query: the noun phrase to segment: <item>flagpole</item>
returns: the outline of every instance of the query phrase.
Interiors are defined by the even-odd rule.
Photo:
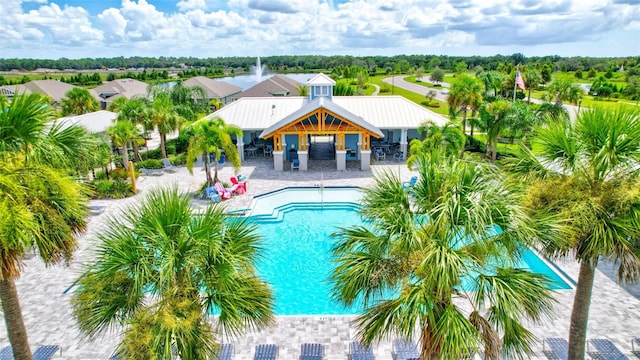
[[[516,74],[516,78],[514,78],[514,82],[513,97],[513,101],[511,102],[515,102],[516,96],[517,79],[517,75],[519,70],[519,65],[517,65]]]

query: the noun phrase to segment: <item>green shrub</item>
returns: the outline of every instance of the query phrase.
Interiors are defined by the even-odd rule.
[[[141,153],[141,156],[143,160],[152,159],[162,159],[161,149],[158,148],[158,149],[149,150]]]
[[[189,139],[189,135],[183,132],[181,132],[178,137],[171,139],[167,141],[167,153],[177,154],[186,153],[188,148]],[[169,151],[169,146],[173,146],[173,151]]]
[[[140,168],[151,169],[159,169],[163,168],[163,163],[161,160],[155,159],[148,159],[142,161],[135,164],[136,169],[142,169]]]
[[[174,143],[167,143],[166,146],[166,150],[167,154],[176,154],[176,144]]]
[[[169,158],[170,162],[175,166],[181,165],[185,165],[186,164],[186,160],[187,154],[183,152],[176,155],[170,155]]]
[[[89,184],[93,191],[94,198],[99,199],[118,199],[127,197],[133,195],[132,188],[130,184],[124,181],[120,180],[96,180]]]
[[[114,166],[117,168],[123,168],[123,160],[122,156],[114,156],[113,159]]]
[[[122,168],[116,168],[110,172],[110,179],[113,180],[124,180],[129,178],[129,174]]]
[[[107,178],[107,174],[105,171],[101,170],[95,172],[94,180],[106,180]]]

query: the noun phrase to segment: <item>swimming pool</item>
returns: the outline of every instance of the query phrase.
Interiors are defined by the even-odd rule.
[[[331,288],[327,280],[330,275],[332,267],[330,252],[333,242],[330,236],[339,227],[363,223],[357,211],[361,194],[358,188],[325,188],[321,191],[317,188],[287,188],[255,198],[253,205],[250,220],[257,224],[260,234],[264,237],[263,258],[258,264],[258,270],[261,276],[272,285],[276,299],[276,315],[345,315],[358,313],[359,308],[343,308],[330,298]],[[553,282],[552,289],[568,289],[572,287],[544,261],[531,251],[526,250],[522,258],[522,263],[518,265],[549,276]]]

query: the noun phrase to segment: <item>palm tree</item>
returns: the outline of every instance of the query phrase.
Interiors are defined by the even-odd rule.
[[[504,78],[505,80],[505,75],[499,72],[495,71],[484,71],[478,75],[478,79],[482,82],[485,88],[485,93],[489,93],[492,89],[495,97],[498,95],[498,89],[501,88]]]
[[[160,142],[161,154],[163,158],[167,158],[166,145],[166,135],[171,132],[178,130],[181,124],[185,120],[175,110],[174,106],[169,93],[165,92],[159,92],[155,94],[151,103],[150,116],[152,123],[156,126],[160,136]]]
[[[411,340],[417,332],[421,346],[421,359],[460,359],[482,348],[486,359],[497,359],[501,353],[510,359],[521,358],[530,351],[535,336],[523,326],[523,321],[539,321],[551,312],[554,301],[547,277],[514,267],[524,246],[531,245],[532,241],[555,242],[562,238],[559,226],[548,219],[532,219],[518,203],[518,197],[504,177],[489,165],[466,162],[455,157],[442,157],[437,152],[421,156],[418,162],[419,179],[409,196],[393,173],[385,173],[376,177],[374,186],[364,190],[361,213],[368,225],[339,229],[333,236],[338,240],[333,250],[336,266],[331,278],[336,299],[347,305],[363,299],[363,309],[355,321],[358,336],[365,345],[392,335]]]
[[[527,97],[528,95],[527,103],[531,103],[531,91],[539,86],[542,82],[542,76],[538,70],[534,69],[531,69],[524,73],[524,81],[526,85],[526,88],[528,92]]]
[[[486,132],[486,157],[495,162],[497,158],[497,140],[502,130],[506,127],[507,123],[506,119],[512,110],[512,103],[505,100],[498,100],[493,102],[484,104],[480,109],[480,118],[478,124],[482,130]]]
[[[261,254],[260,239],[255,227],[245,219],[226,217],[222,207],[211,206],[202,212],[191,207],[189,195],[178,193],[177,189],[153,189],[141,204],[125,212],[122,219],[110,218],[106,231],[101,234],[95,262],[87,268],[78,280],[78,287],[71,301],[82,333],[93,337],[117,325],[125,325],[125,330],[117,351],[123,358],[164,359],[180,358],[187,360],[207,358],[215,352],[218,332],[236,336],[246,329],[262,329],[272,324],[274,300],[269,286],[256,273],[255,264]],[[208,316],[213,313],[218,314],[214,328]]]
[[[135,126],[130,122],[125,120],[118,121],[107,129],[107,133],[112,137],[113,143],[117,146],[121,147],[123,166],[124,170],[129,170],[129,166],[128,143],[134,139],[137,134],[137,130]]]
[[[451,108],[455,108],[461,111],[462,115],[462,121],[461,123],[463,136],[465,133],[467,113],[468,109],[475,111],[479,107],[482,102],[482,85],[476,78],[465,75],[461,75],[456,78],[456,81],[452,83],[447,100],[448,103]]]
[[[618,273],[619,281],[635,281],[640,277],[640,259],[632,246],[640,236],[640,208],[638,162],[640,158],[640,113],[636,110],[623,109],[609,110],[594,108],[582,110],[575,121],[555,121],[537,130],[538,153],[523,148],[523,158],[512,165],[512,169],[523,175],[525,181],[532,184],[529,200],[531,205],[542,212],[554,212],[566,218],[571,228],[569,245],[580,265],[570,326],[568,359],[584,359],[587,324],[596,267],[600,258],[610,258],[620,262]],[[559,251],[567,252],[568,248]]]
[[[582,96],[583,92],[581,88],[577,86],[572,84],[571,80],[567,79],[555,79],[548,87],[548,92],[551,97],[555,97],[555,104],[558,106],[562,106],[563,102],[566,101],[576,104],[578,100]]]
[[[32,358],[26,330],[21,312],[15,279],[20,276],[24,255],[35,246],[39,255],[47,265],[69,261],[77,245],[76,236],[85,230],[87,210],[85,189],[66,174],[75,165],[72,157],[88,151],[84,148],[87,133],[76,125],[65,128],[57,125],[48,125],[55,117],[55,111],[49,105],[49,100],[37,94],[24,95],[18,94],[12,100],[9,107],[0,112],[0,207],[0,261],[0,297],[7,331],[15,359],[27,360]]]
[[[418,133],[422,134],[424,140],[416,139],[412,140],[410,145],[409,156],[407,159],[407,166],[412,169],[422,154],[429,153],[435,150],[440,150],[446,155],[451,155],[458,156],[462,150],[465,143],[465,139],[458,125],[452,122],[448,122],[442,126],[437,126],[433,121],[427,121],[418,128]]]
[[[143,98],[133,98],[117,104],[118,114],[117,121],[127,121],[134,125],[136,132],[135,136],[130,140],[132,140],[135,162],[141,159],[139,152],[139,145],[143,143],[144,139],[140,136],[138,134],[137,130],[138,126],[142,126],[145,132],[153,130],[153,125],[148,107],[149,104],[147,99]]]
[[[62,112],[63,116],[70,115],[79,115],[100,110],[100,105],[96,99],[89,93],[89,91],[83,88],[77,87],[67,92],[61,102]]]
[[[242,129],[234,125],[226,124],[222,118],[216,116],[210,119],[204,118],[194,123],[184,130],[191,134],[187,152],[187,168],[191,174],[195,160],[199,155],[203,154],[207,182],[207,186],[212,186],[219,181],[218,176],[217,161],[220,157],[223,150],[226,157],[233,165],[236,170],[240,167],[241,163],[240,158],[235,145],[232,140],[231,135],[235,135],[239,139],[242,135]],[[215,153],[214,162],[215,171],[213,178],[211,175],[208,154]]]
[[[296,90],[299,94],[299,96],[308,96],[309,94],[309,90],[310,90],[309,86],[305,84],[300,84],[302,85],[296,85],[295,88]]]

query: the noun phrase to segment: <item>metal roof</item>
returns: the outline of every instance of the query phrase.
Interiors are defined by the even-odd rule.
[[[416,129],[423,123],[430,120],[441,127],[449,121],[444,117],[431,111],[400,96],[334,96],[331,101],[336,105],[366,122],[380,129]],[[265,130],[301,109],[310,102],[309,97],[270,97],[254,98],[246,97],[239,99],[211,114],[207,118],[219,116],[226,122],[237,126],[245,130]],[[325,107],[329,106],[330,100],[325,99]]]
[[[64,128],[73,125],[78,125],[84,127],[88,132],[95,133],[99,133],[106,132],[107,128],[113,125],[117,117],[117,113],[104,110],[78,115],[70,116],[57,119],[58,124],[59,122]]]
[[[376,127],[366,121],[361,117],[354,114],[324,97],[320,97],[315,99],[296,111],[277,122],[266,129],[260,134],[260,137],[264,137],[269,135],[288,124],[293,122],[307,114],[311,113],[320,108],[323,108],[330,111],[379,136],[379,137],[383,137],[382,132]]]

